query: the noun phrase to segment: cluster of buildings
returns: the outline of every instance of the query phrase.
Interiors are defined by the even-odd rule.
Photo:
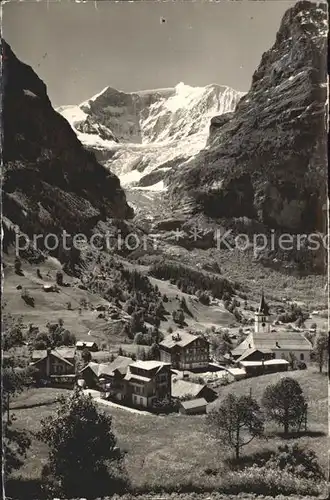
[[[312,343],[304,336],[302,332],[271,329],[269,308],[262,294],[260,305],[255,315],[254,332],[250,333],[231,353],[231,360],[238,366],[245,369],[248,376],[253,376],[265,373],[275,372],[288,370],[290,357],[294,357],[298,361],[305,363],[307,365],[310,361],[310,356],[312,349]]]
[[[118,356],[113,362],[107,363],[90,362],[80,370],[76,370],[76,350],[88,349],[92,351],[97,350],[95,343],[78,342],[75,348],[61,348],[33,352],[32,365],[38,370],[41,378],[48,379],[54,384],[65,383],[78,383],[84,386],[101,389],[105,397],[123,404],[151,409],[156,408],[163,403],[175,399],[180,401],[180,411],[187,413],[204,412],[207,404],[217,398],[217,394],[209,385],[193,382],[185,377],[190,373],[207,372],[216,366],[218,370],[224,370],[240,378],[275,372],[288,370],[289,364],[288,357],[293,354],[296,359],[307,364],[310,360],[312,345],[301,332],[271,331],[269,311],[263,295],[259,307],[255,315],[255,329],[230,354],[229,366],[221,366],[210,363],[209,343],[207,339],[182,330],[169,335],[159,344],[160,360],[134,361],[130,357]]]

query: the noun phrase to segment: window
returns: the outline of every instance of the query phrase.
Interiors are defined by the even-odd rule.
[[[304,355],[302,352],[300,355],[300,360],[303,361],[304,359]]]
[[[142,407],[143,403],[143,399],[141,396],[140,400],[140,404]]]

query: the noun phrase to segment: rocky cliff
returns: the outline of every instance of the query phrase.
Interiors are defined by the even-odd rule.
[[[273,47],[263,54],[260,64],[253,76],[250,90],[238,103],[234,112],[212,119],[207,147],[194,158],[171,173],[167,180],[172,198],[179,205],[191,206],[193,211],[203,213],[212,218],[232,218],[245,216],[263,223],[269,227],[296,232],[323,228],[322,206],[326,195],[326,124],[327,118],[326,101],[327,95],[326,68],[327,18],[326,6],[302,1],[286,12],[283,18]]]
[[[65,229],[70,232],[89,231],[97,221],[108,218],[131,218],[133,212],[127,204],[124,192],[117,177],[97,162],[93,153],[86,150],[77,138],[69,123],[52,108],[45,85],[30,66],[26,65],[17,58],[7,43],[2,41],[3,81],[3,160],[4,165],[3,188],[3,215],[11,222],[20,226],[23,231],[28,233],[57,232]]]

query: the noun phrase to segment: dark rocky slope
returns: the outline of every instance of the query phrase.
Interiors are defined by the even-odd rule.
[[[2,41],[3,65],[3,124],[4,128],[3,147],[4,174],[3,181],[3,215],[27,233],[58,232],[65,229],[69,232],[85,232],[91,229],[97,221],[112,218],[124,219],[133,216],[117,177],[97,162],[93,153],[86,151],[65,119],[53,109],[44,84],[30,66],[26,65],[17,58],[7,43]]]
[[[273,47],[263,54],[260,65],[253,75],[250,91],[240,100],[234,112],[214,118],[211,123],[210,134],[207,147],[189,163],[176,170],[167,180],[172,200],[179,205],[192,207],[192,211],[202,213],[212,218],[232,218],[245,216],[260,222],[272,228],[294,232],[322,229],[323,222],[322,209],[326,194],[326,95],[326,63],[327,23],[326,6],[304,1],[299,2],[285,13]]]

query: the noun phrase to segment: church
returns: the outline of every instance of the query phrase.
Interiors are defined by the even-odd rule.
[[[256,361],[278,359],[289,360],[290,355],[293,354],[297,360],[308,364],[310,361],[310,354],[312,350],[312,344],[305,337],[302,333],[294,331],[287,331],[283,330],[275,331],[271,331],[271,327],[269,307],[265,300],[263,293],[258,310],[255,313],[254,332],[250,333],[245,340],[232,351],[232,359],[237,363],[249,361]]]

